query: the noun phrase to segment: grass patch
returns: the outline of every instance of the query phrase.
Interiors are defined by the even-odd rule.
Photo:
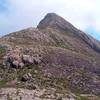
[[[77,100],[89,100],[88,97],[80,96],[79,97]]]
[[[5,52],[5,48],[3,47],[1,47],[0,50],[0,54],[4,53]]]
[[[5,80],[1,80],[0,83],[0,88],[4,87],[6,85],[7,81]]]
[[[14,100],[9,96],[11,95],[7,94],[7,100]]]

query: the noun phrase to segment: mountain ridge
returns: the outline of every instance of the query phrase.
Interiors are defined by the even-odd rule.
[[[95,39],[76,28],[74,26],[58,15],[54,13],[48,13],[44,18],[39,24],[36,28],[30,28],[18,31],[7,35],[1,38],[0,39],[0,66],[1,72],[0,77],[2,77],[2,79],[8,81],[2,85],[7,86],[7,85],[11,87],[12,81],[16,82],[12,85],[15,87],[35,88],[34,85],[38,85],[36,86],[42,88],[47,88],[47,87],[56,89],[58,91],[63,92],[61,91],[66,91],[65,93],[70,90],[72,92],[76,94],[89,94],[100,95],[100,45],[99,41],[95,40]],[[3,72],[6,71],[6,73]],[[10,71],[11,73],[8,72]]]
[[[39,26],[38,24],[37,28],[41,28],[39,29],[49,27],[55,28],[55,27],[59,29],[59,27],[61,31],[61,29],[65,31],[69,31],[70,33],[70,31],[75,34],[80,38],[84,40],[85,42],[91,46],[91,48],[92,48],[98,52],[100,52],[100,42],[99,41],[95,39],[91,36],[85,33],[80,30],[79,30],[76,28],[71,24],[64,19],[58,15],[54,13],[48,13],[44,18],[44,19],[40,21]]]

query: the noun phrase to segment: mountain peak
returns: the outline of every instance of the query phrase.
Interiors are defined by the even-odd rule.
[[[85,42],[92,48],[96,51],[100,53],[100,42],[96,40],[90,36],[81,31],[76,28],[70,23],[60,16],[55,13],[48,13],[44,18],[44,19],[40,21],[39,26],[38,24],[37,28],[42,29],[49,28],[47,27],[54,29],[56,29],[62,31],[73,33],[73,35],[79,38]]]
[[[38,28],[44,28],[49,26],[53,26],[55,22],[55,20],[56,22],[59,17],[56,13],[48,13],[40,22],[38,26]]]
[[[59,16],[55,13],[46,13],[48,14],[44,17],[52,17]]]
[[[62,30],[69,31],[73,30],[73,28],[75,28],[73,25],[68,22],[63,18],[55,13],[49,13],[43,18],[45,19],[42,19],[37,27],[41,29],[43,29],[49,27],[54,28]]]

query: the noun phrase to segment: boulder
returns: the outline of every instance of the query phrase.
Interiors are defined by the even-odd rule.
[[[19,67],[22,68],[23,68],[25,64],[22,62],[20,64],[19,62]]]
[[[33,64],[34,63],[33,60],[32,56],[28,55],[23,55],[22,58],[23,62],[26,63]]]
[[[36,65],[41,63],[41,59],[38,57],[33,57],[34,63],[35,65],[36,63]]]
[[[32,75],[29,73],[25,74],[24,74],[21,80],[21,81],[25,82],[32,79]]]
[[[12,67],[18,68],[19,66],[19,62],[17,60],[12,62],[13,66]]]

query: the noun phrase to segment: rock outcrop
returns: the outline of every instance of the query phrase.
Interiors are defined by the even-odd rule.
[[[24,54],[25,49],[24,51],[23,49],[19,47],[15,47],[15,49],[9,48],[8,49],[6,52],[6,53],[4,57],[3,65],[6,67],[7,66],[9,68],[23,68],[27,65],[36,65],[40,64],[42,59],[40,55],[36,54],[32,54],[30,49],[28,50],[26,51],[28,51],[27,54]]]

